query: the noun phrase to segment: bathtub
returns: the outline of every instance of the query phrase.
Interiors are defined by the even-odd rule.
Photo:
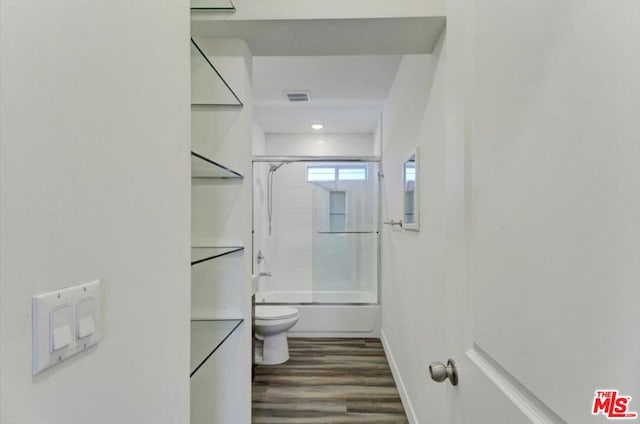
[[[258,291],[256,295],[256,304],[285,304],[298,308],[300,318],[298,322],[288,333],[290,337],[380,337],[381,307],[375,303],[375,294],[367,292],[334,292]]]

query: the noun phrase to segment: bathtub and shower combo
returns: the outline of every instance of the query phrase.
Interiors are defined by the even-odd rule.
[[[257,291],[255,295],[255,330],[263,343],[257,354],[257,362],[267,364],[276,364],[288,360],[287,335],[313,337],[378,337],[380,317],[379,292],[379,247],[380,221],[379,164],[377,158],[254,157],[253,166],[253,271]]]

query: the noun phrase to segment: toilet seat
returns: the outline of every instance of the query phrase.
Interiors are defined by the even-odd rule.
[[[255,318],[262,320],[277,320],[289,318],[296,316],[298,314],[298,310],[294,308],[285,306],[273,306],[255,306]]]

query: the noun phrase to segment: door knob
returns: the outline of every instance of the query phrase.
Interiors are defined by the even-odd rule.
[[[448,378],[452,385],[458,385],[458,375],[456,363],[453,359],[449,359],[446,366],[440,362],[432,362],[429,366],[429,372],[432,379],[437,382],[442,382]]]

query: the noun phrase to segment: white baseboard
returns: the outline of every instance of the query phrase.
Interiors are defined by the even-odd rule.
[[[406,414],[410,424],[419,424],[401,376],[390,347],[387,341],[384,331],[381,328],[381,338],[382,344],[390,366],[391,371],[397,387]]]

